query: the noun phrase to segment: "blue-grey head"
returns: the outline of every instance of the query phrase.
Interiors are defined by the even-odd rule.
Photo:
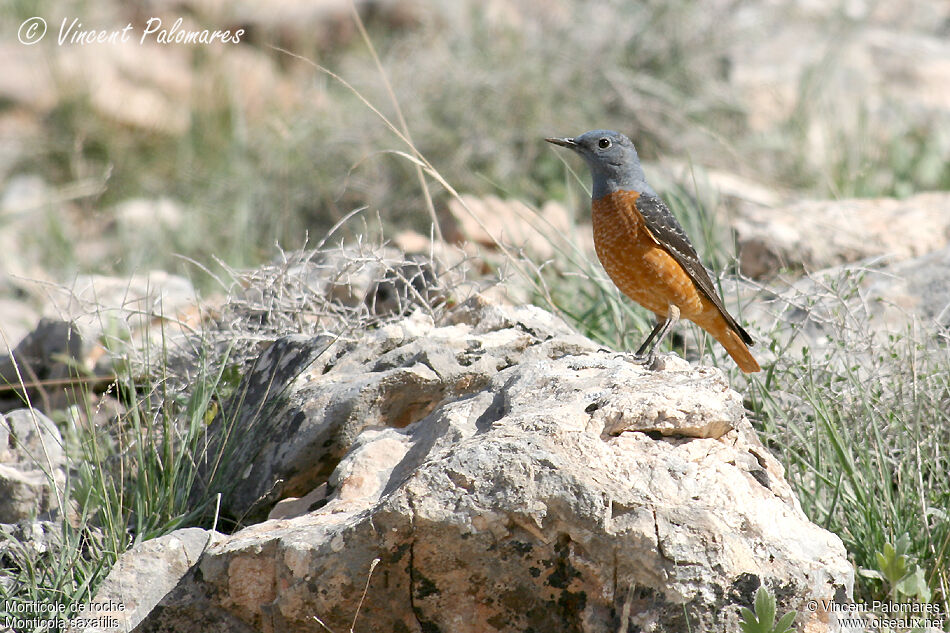
[[[658,194],[646,183],[645,176],[635,148],[629,138],[619,132],[607,130],[594,130],[572,138],[546,138],[548,142],[569,148],[582,156],[589,166],[592,177],[592,198],[597,199],[619,190],[629,190],[653,196]]]

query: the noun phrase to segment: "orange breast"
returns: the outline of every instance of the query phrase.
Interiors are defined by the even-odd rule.
[[[643,218],[634,206],[639,194],[631,191],[618,191],[595,200],[592,204],[592,222],[596,252],[609,277],[625,295],[661,317],[667,317],[669,304],[677,305],[683,318],[694,320],[709,307],[715,308],[701,293],[688,275],[669,253],[658,244],[645,225]]]

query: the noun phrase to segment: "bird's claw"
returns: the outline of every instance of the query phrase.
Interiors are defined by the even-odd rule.
[[[633,364],[643,365],[648,367],[654,364],[656,358],[655,353],[635,354],[637,353],[624,353],[620,355],[624,360]]]

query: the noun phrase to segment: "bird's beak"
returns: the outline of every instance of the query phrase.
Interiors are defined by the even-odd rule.
[[[577,145],[574,138],[558,138],[546,138],[545,140],[550,143],[561,146],[566,147],[573,149],[577,149]]]

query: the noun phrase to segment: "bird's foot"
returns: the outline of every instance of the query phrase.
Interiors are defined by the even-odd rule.
[[[656,363],[656,354],[652,352],[639,354],[637,353],[625,353],[619,354],[623,359],[631,363],[645,366],[649,368]]]
[[[618,358],[623,360],[632,364],[640,365],[651,371],[656,371],[662,369],[665,365],[661,356],[657,354],[653,351],[644,353],[622,352],[615,352],[605,348],[600,348],[600,352],[612,354],[614,358]]]

